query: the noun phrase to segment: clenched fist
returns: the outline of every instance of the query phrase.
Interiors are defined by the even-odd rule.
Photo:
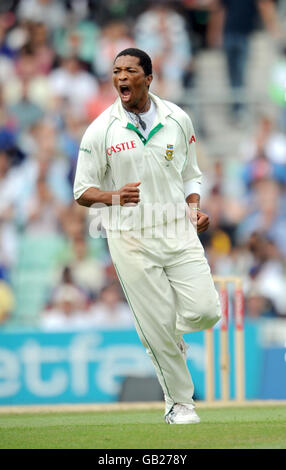
[[[129,183],[125,185],[115,193],[120,199],[120,205],[122,206],[127,204],[128,205],[135,205],[140,201],[139,194],[139,186],[142,182],[137,182],[133,183]]]

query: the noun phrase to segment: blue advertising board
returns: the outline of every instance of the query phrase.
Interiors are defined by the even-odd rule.
[[[44,333],[34,332],[24,333],[4,333],[0,335],[0,405],[24,404],[110,402],[116,400],[118,395],[123,378],[129,375],[150,375],[153,371],[153,366],[140,343],[134,330],[128,331],[85,332],[75,333]]]
[[[105,403],[117,401],[124,378],[131,376],[149,376],[154,375],[153,365],[140,342],[134,328],[129,330],[87,331],[63,333],[46,333],[38,331],[0,332],[0,405],[50,404],[63,403]],[[281,348],[263,347],[260,340],[259,327],[254,323],[245,324],[245,363],[246,399],[275,398],[286,399],[286,384],[285,349]],[[195,399],[205,399],[205,367],[206,359],[203,332],[185,335],[185,340],[190,346],[188,350],[188,364],[195,386]],[[215,397],[220,398],[219,361],[219,329],[215,329],[215,346],[214,351],[215,373]],[[234,397],[235,383],[234,372],[234,350],[233,341],[234,331],[231,326],[229,333],[230,355],[230,384],[231,398]]]

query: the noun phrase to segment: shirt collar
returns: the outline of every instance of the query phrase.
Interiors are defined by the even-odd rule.
[[[149,93],[149,97],[152,99],[156,106],[157,112],[157,120],[155,120],[159,123],[160,122],[163,126],[166,122],[166,117],[172,113],[172,110],[167,106],[163,100],[162,100],[157,96],[152,93]],[[122,104],[120,98],[118,97],[114,103],[112,108],[111,115],[118,119],[122,122],[122,127],[126,127],[128,123],[128,120]]]

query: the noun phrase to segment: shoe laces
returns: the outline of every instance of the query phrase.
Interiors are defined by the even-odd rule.
[[[178,411],[181,414],[186,415],[190,413],[191,410],[192,412],[192,408],[188,408],[187,406],[180,403],[176,403],[175,405],[174,403],[172,410],[170,412],[172,415],[177,413]]]

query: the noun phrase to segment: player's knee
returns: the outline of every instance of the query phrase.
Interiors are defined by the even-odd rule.
[[[212,328],[221,318],[221,311],[219,303],[217,303],[215,307],[211,310],[209,310],[206,316],[205,322],[206,324],[205,328]]]
[[[198,303],[197,316],[198,314],[198,323],[202,329],[207,329],[212,327],[220,320],[221,316],[221,310],[219,300],[217,296],[213,296],[212,298],[207,297],[202,299]]]

